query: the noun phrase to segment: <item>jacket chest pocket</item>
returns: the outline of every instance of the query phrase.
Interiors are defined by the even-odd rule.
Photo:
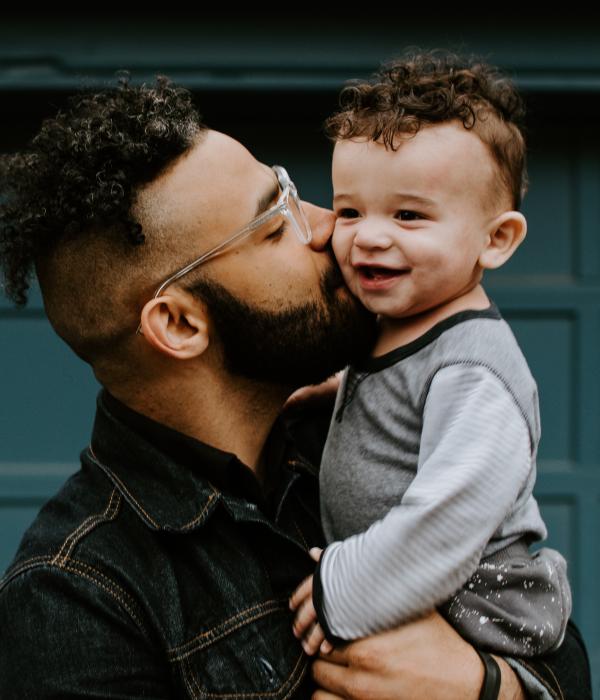
[[[185,644],[170,651],[171,662],[177,666],[183,680],[188,696],[197,700],[212,698],[283,700],[292,697],[309,697],[308,659],[292,632],[292,616],[287,607],[287,602],[272,600],[247,608],[217,626],[202,632]]]

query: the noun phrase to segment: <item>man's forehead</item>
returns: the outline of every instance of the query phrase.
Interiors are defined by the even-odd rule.
[[[257,160],[243,144],[226,134],[213,130],[209,130],[199,136],[192,148],[184,154],[161,176],[144,188],[139,194],[138,203],[140,213],[153,228],[160,230],[171,239],[183,237],[189,240],[202,240],[207,246],[244,225],[254,217],[259,203],[274,192],[277,182],[276,174],[269,166]]]
[[[235,196],[238,208],[243,208],[245,199],[250,207],[254,197],[252,192],[253,184],[256,191],[260,192],[273,176],[266,165],[260,162],[238,141],[224,133],[213,130],[208,130],[200,134],[193,146],[183,154],[155,180],[140,190],[140,199],[155,199],[164,208],[182,211],[188,211],[194,203],[202,205],[204,209],[221,208],[228,196]]]

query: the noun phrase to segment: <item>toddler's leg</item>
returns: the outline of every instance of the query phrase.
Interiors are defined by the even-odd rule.
[[[456,595],[440,607],[440,611],[462,636],[481,647],[514,656],[531,656],[541,654],[557,648],[562,642],[572,605],[566,562],[560,553],[550,548],[543,548],[533,554],[529,553],[526,543],[519,541],[481,561],[478,569],[472,577]]]

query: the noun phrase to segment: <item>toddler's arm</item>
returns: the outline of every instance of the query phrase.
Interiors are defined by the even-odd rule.
[[[425,404],[417,475],[406,491],[401,503],[364,532],[327,547],[315,572],[313,599],[319,621],[330,639],[356,639],[397,625],[421,614],[446,600],[466,582],[476,569],[486,544],[514,505],[532,469],[532,447],[527,423],[517,403],[501,379],[485,367],[473,365],[453,365],[439,370],[432,380]]]

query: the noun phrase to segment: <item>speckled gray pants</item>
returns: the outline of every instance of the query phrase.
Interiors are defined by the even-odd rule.
[[[486,648],[511,656],[532,656],[556,649],[562,642],[572,605],[566,562],[560,553],[550,548],[543,548],[531,555],[525,543],[518,541],[482,560],[476,572],[460,591],[439,609],[454,628],[464,637],[479,648]]]

